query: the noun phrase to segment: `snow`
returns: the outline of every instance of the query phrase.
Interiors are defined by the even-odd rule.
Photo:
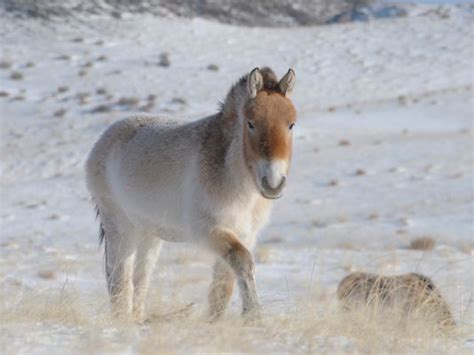
[[[69,285],[85,300],[92,298],[106,308],[107,302],[101,252],[98,248],[98,228],[84,181],[83,163],[94,141],[109,124],[146,106],[150,93],[157,97],[151,111],[187,121],[213,113],[233,82],[255,66],[271,65],[280,76],[291,66],[297,73],[294,101],[300,116],[295,131],[294,156],[288,185],[283,198],[275,203],[272,220],[262,234],[256,251],[257,281],[264,308],[269,316],[283,312],[315,289],[332,300],[338,283],[349,271],[359,270],[389,274],[421,272],[433,279],[450,304],[458,323],[472,325],[473,263],[474,232],[473,69],[472,15],[456,13],[445,20],[432,16],[411,17],[374,22],[298,28],[253,28],[229,26],[199,19],[189,20],[130,16],[123,20],[93,19],[83,23],[22,21],[10,19],[1,22],[2,50],[0,60],[12,63],[10,69],[0,69],[1,90],[9,94],[1,99],[1,217],[0,272],[3,302],[13,302],[30,291],[41,292]],[[212,260],[207,254],[187,246],[165,245],[151,286],[165,303],[172,299],[204,307]],[[97,341],[97,326],[5,322],[2,326],[2,343],[9,352],[62,353],[72,343],[71,351],[84,352],[89,341]],[[100,341],[113,343],[112,352],[138,352],[136,338],[145,337],[147,330],[121,337],[109,326]],[[409,250],[410,240],[425,235],[437,240],[433,252]],[[351,353],[355,345],[346,336],[321,341],[320,350],[333,343]],[[268,351],[291,351],[276,340],[263,346]],[[157,66],[161,52],[170,53],[170,67]],[[120,105],[116,102],[123,97],[138,98],[137,105]],[[236,295],[228,312],[238,315],[240,303]],[[460,349],[467,352],[473,339],[462,339]],[[12,70],[22,72],[23,80],[11,80]],[[92,113],[100,105],[107,105],[111,112]],[[51,278],[39,277],[39,271],[54,271]],[[190,350],[185,343],[172,351],[185,352]],[[206,70],[209,63],[218,65],[218,71]],[[61,109],[67,110],[61,118],[54,115]],[[107,94],[96,94],[98,88],[106,88]],[[60,86],[68,86],[64,92],[57,92]]]

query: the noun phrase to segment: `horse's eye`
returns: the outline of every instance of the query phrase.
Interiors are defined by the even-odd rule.
[[[250,121],[247,121],[248,128],[251,130],[253,130],[255,128],[254,124]]]
[[[296,123],[291,123],[289,126],[289,130],[292,130],[295,124]]]

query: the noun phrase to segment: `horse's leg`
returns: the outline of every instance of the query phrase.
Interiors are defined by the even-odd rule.
[[[109,294],[111,299],[113,313],[117,316],[121,318],[127,319],[131,317],[133,306],[133,272],[136,249],[136,240],[132,229],[127,223],[124,217],[118,218],[99,208],[100,212],[100,216],[105,235],[104,236],[105,262],[106,276]]]
[[[209,314],[211,320],[215,320],[221,317],[230,301],[235,281],[235,277],[234,273],[227,263],[223,259],[219,257],[214,266],[213,279],[210,286],[208,298],[209,302]]]
[[[136,321],[142,321],[144,316],[145,301],[150,281],[150,277],[156,263],[162,243],[161,240],[154,236],[148,236],[139,242],[135,262],[135,266],[133,280],[134,289],[133,310],[134,317]]]
[[[209,237],[209,242],[211,249],[215,251],[222,259],[224,259],[234,272],[237,278],[243,305],[242,314],[245,316],[250,316],[257,319],[260,318],[261,309],[258,298],[254,276],[255,270],[255,266],[250,252],[245,248],[232,231],[224,229],[218,229],[211,233]]]

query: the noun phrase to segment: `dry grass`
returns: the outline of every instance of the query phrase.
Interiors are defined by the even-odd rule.
[[[360,169],[360,168],[356,170],[354,174],[356,176],[362,176],[367,174],[367,173],[364,169]]]
[[[117,101],[117,105],[124,106],[136,106],[139,104],[140,100],[138,97],[122,97]]]
[[[100,104],[96,106],[91,110],[91,113],[105,113],[110,112],[112,111],[112,107],[110,105],[104,104]]]
[[[164,52],[160,54],[159,59],[158,65],[164,67],[169,67],[171,64],[170,58],[170,54],[166,52]]]
[[[415,314],[409,316],[397,309],[391,309],[388,313],[374,312],[373,308],[363,307],[347,312],[342,310],[328,297],[319,297],[317,292],[305,299],[296,300],[282,306],[280,312],[267,309],[260,324],[245,323],[232,309],[220,322],[208,323],[204,306],[199,307],[172,301],[161,300],[158,294],[149,298],[157,302],[149,307],[150,320],[142,325],[120,323],[109,316],[107,303],[102,296],[87,300],[76,292],[66,287],[61,289],[41,292],[25,291],[15,297],[3,294],[1,298],[2,340],[5,344],[4,350],[14,351],[13,346],[5,337],[21,329],[23,333],[40,334],[54,346],[54,342],[70,341],[76,351],[119,352],[126,348],[135,353],[170,353],[247,352],[270,353],[281,352],[294,353],[333,352],[342,353],[430,353],[434,348],[440,353],[458,351],[468,331],[460,327],[448,331],[440,329],[434,321]],[[31,350],[43,343],[40,337],[31,336],[24,338]]]
[[[46,322],[61,325],[83,325],[91,322],[84,314],[83,304],[81,304],[80,299],[75,291],[66,288],[46,290],[38,293],[33,291],[22,290],[21,294],[11,298],[4,294],[0,295],[1,305],[0,313],[4,327],[9,324],[24,323],[30,323],[33,325],[39,322]]]
[[[68,91],[69,91],[69,87],[67,86],[60,86],[57,88],[57,92],[60,93],[64,93]]]
[[[7,60],[0,60],[0,69],[10,69],[12,66],[12,62],[11,62]]]
[[[436,244],[436,242],[433,238],[429,237],[420,237],[414,239],[410,242],[409,249],[416,250],[420,250],[429,251],[433,250]]]
[[[61,109],[56,110],[53,115],[55,116],[53,117],[59,117],[57,118],[64,117],[67,112],[67,110],[63,108],[59,108]]]
[[[207,66],[207,70],[212,71],[217,71],[219,70],[219,66],[216,64],[210,64]]]
[[[22,80],[24,77],[22,73],[18,71],[14,71],[10,74],[10,78],[13,80]]]
[[[381,314],[390,313],[394,311],[406,317],[421,317],[425,320],[427,324],[437,324],[439,328],[447,329],[452,328],[455,324],[449,305],[444,299],[431,279],[421,274],[411,273],[393,276],[388,276],[359,272],[354,272],[345,277],[339,285],[337,293],[339,299],[346,310],[357,310],[364,308],[375,314]]]

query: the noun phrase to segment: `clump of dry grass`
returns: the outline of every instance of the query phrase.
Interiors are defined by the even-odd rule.
[[[11,61],[5,60],[0,60],[0,69],[9,69],[13,66],[12,65]]]
[[[23,95],[21,94],[19,94],[13,97],[14,102],[15,101],[23,101],[27,98]]]
[[[370,213],[367,217],[368,220],[375,220],[379,218],[379,214],[375,212],[374,213]]]
[[[207,66],[207,70],[212,71],[217,71],[219,70],[219,66],[215,64],[210,64]]]
[[[107,89],[103,87],[100,87],[96,89],[96,94],[99,95],[106,95],[108,94],[108,90]]]
[[[160,54],[159,59],[158,65],[164,67],[169,67],[171,64],[170,57],[169,53],[165,52],[164,52]]]
[[[75,291],[65,287],[60,289],[50,289],[40,292],[36,292],[25,290],[15,297],[9,298],[4,294],[0,295],[1,302],[0,315],[4,325],[10,323],[26,323],[47,322],[59,324],[84,325],[92,321],[87,317],[83,311],[85,305],[81,303],[80,299]]]
[[[140,107],[139,108],[140,111],[147,112],[152,112],[155,106],[155,103],[153,102],[148,102],[148,103]]]
[[[136,106],[139,104],[140,100],[138,97],[121,97],[117,102],[118,105],[123,106]]]
[[[65,116],[65,115],[67,112],[67,110],[63,108],[59,108],[61,109],[56,110],[53,115],[55,116],[53,117],[57,117],[59,118]]]
[[[339,181],[336,179],[331,179],[328,184],[330,186],[337,186],[339,185]]]
[[[91,113],[104,113],[111,112],[112,110],[111,106],[106,104],[99,104],[91,110]]]
[[[433,250],[436,244],[436,242],[433,238],[426,236],[425,237],[421,237],[413,239],[410,243],[409,248],[409,249],[418,250],[423,250],[428,251]]]
[[[424,275],[413,273],[395,276],[384,276],[360,272],[356,272],[350,274],[343,279],[339,285],[337,294],[339,299],[346,309],[350,310],[355,308],[368,307],[371,312],[384,313],[393,309],[401,313],[405,316],[421,315],[426,319],[430,319],[441,327],[452,327],[455,323],[448,305],[437,289],[432,281]]]
[[[177,104],[184,105],[188,102],[183,98],[179,97],[176,97],[172,98],[171,102]]]
[[[79,92],[76,96],[76,98],[79,102],[80,105],[83,105],[89,102],[91,95],[89,92]]]
[[[18,71],[14,71],[10,74],[10,78],[13,80],[22,80],[24,77],[22,73]]]
[[[465,243],[460,246],[460,250],[465,253],[468,254],[474,254],[474,244],[472,243]]]
[[[64,93],[68,91],[69,91],[69,87],[67,86],[59,86],[57,90],[58,93]]]
[[[54,58],[57,60],[67,61],[71,60],[71,56],[66,54],[61,54],[63,55],[58,55],[58,56]]]
[[[38,271],[37,275],[39,278],[47,280],[51,280],[55,278],[56,276],[55,272],[51,270],[42,270]]]
[[[356,176],[362,176],[367,174],[367,172],[363,169],[360,168],[356,170],[354,174]]]

